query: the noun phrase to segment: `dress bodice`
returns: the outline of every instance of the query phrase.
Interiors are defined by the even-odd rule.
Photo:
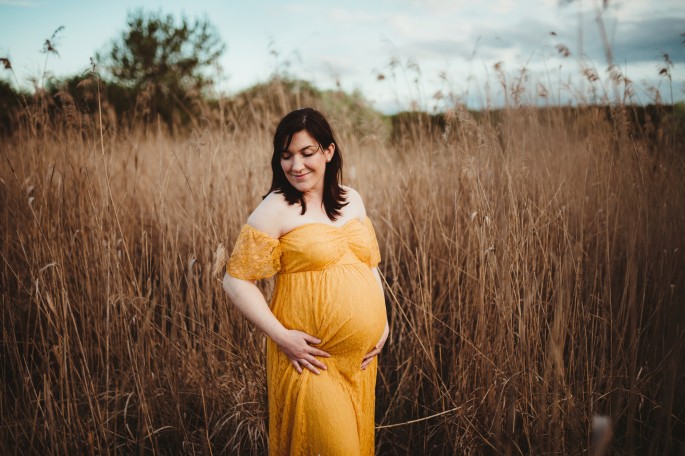
[[[316,222],[301,225],[276,239],[247,224],[243,226],[227,266],[227,271],[234,277],[249,280],[261,279],[279,273],[291,273],[323,270],[336,265],[358,263],[365,263],[371,267],[376,266],[381,259],[374,229],[369,217],[362,220],[354,218],[340,227]]]

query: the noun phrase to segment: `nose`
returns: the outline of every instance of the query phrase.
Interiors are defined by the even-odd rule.
[[[302,157],[298,154],[293,155],[293,160],[292,171],[297,172],[304,170],[304,165]]]

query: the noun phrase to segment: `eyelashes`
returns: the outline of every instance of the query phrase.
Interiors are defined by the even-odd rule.
[[[283,160],[287,160],[291,159],[293,155],[290,153],[282,153],[280,158]],[[316,152],[309,152],[305,153],[302,153],[302,156],[306,158],[312,157],[312,156],[316,154]]]

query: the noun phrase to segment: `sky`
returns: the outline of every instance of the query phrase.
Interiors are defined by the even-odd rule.
[[[0,56],[9,58],[19,83],[28,88],[29,78],[41,75],[44,68],[57,77],[85,72],[94,53],[103,51],[125,28],[127,15],[139,8],[193,18],[207,18],[216,28],[227,47],[219,63],[223,70],[217,89],[231,95],[278,74],[305,79],[322,88],[361,92],[375,108],[387,113],[410,108],[441,111],[459,102],[476,109],[505,102],[505,84],[509,102],[513,86],[523,88],[522,103],[559,104],[599,101],[602,95],[625,97],[622,85],[617,92],[610,80],[604,42],[609,42],[616,71],[629,80],[631,101],[647,104],[659,96],[662,102],[685,101],[685,36],[685,3],[681,0],[609,0],[606,10],[601,0],[392,0],[306,1],[227,0],[157,1],[0,0]],[[58,56],[41,54],[42,44],[59,26],[65,26],[57,41]],[[669,75],[658,75],[665,65],[664,52],[670,57]],[[7,69],[0,76],[15,83]],[[606,39],[601,39],[600,26],[605,30]],[[600,79],[591,82],[593,71]]]

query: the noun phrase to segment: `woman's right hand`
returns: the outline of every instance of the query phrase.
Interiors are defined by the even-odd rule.
[[[330,354],[308,344],[319,344],[322,340],[298,330],[286,330],[276,342],[279,348],[289,359],[297,371],[301,374],[303,367],[318,375],[321,372],[317,369],[327,370],[326,365],[314,356],[326,357],[330,357]]]

